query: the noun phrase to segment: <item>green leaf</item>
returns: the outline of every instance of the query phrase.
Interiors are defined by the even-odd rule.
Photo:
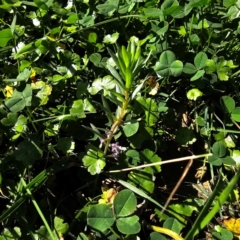
[[[46,3],[49,1],[45,0],[34,0],[34,2],[38,7],[39,8],[43,10],[48,10],[48,5]]]
[[[78,236],[76,240],[89,240],[89,239],[85,234],[81,232]]]
[[[175,0],[165,0],[161,5],[161,9],[164,10],[172,6],[173,4],[174,6]]]
[[[90,55],[89,59],[95,66],[99,67],[100,66],[101,58],[102,58],[100,54],[98,53],[94,53]]]
[[[96,109],[95,108],[92,104],[88,98],[86,98],[85,100],[84,98],[84,103],[83,107],[84,111],[87,111],[92,113],[96,113]]]
[[[196,68],[193,64],[189,63],[186,63],[183,68],[183,72],[187,74],[192,74],[196,73],[197,69]]]
[[[94,229],[103,232],[112,226],[114,222],[114,217],[113,213],[111,209],[108,205],[102,204],[97,204],[99,205],[92,206],[88,212],[87,215],[87,224]]]
[[[132,123],[128,124],[128,123],[123,126],[123,130],[125,134],[126,137],[129,137],[134,135],[138,130],[139,126],[139,122],[134,122],[136,123]]]
[[[108,95],[107,94],[107,90],[110,90],[115,88],[116,84],[115,80],[113,79],[112,78],[112,77],[108,75],[109,76],[102,77],[104,78],[99,78],[93,81],[95,82],[92,83],[92,87],[88,88],[89,93],[92,95],[94,95],[98,93],[99,91],[104,90],[104,96]]]
[[[8,41],[12,39],[13,37],[13,35],[10,28],[6,28],[8,29],[4,29],[0,31],[0,47],[5,47],[7,45]]]
[[[206,65],[205,69],[206,73],[210,74],[216,71],[217,67],[216,69],[216,64],[214,60],[212,59],[208,59],[206,63]]]
[[[230,113],[234,110],[235,106],[235,102],[233,98],[229,96],[223,96],[222,98],[221,96],[220,102],[222,107],[226,113]]]
[[[61,138],[58,140],[57,147],[59,150],[66,154],[69,153],[73,152],[75,148],[75,143],[72,138],[68,137],[69,138]]]
[[[18,114],[16,113],[8,113],[6,118],[3,118],[1,121],[1,123],[5,126],[14,126],[17,121]]]
[[[16,25],[17,15],[15,14],[14,16],[10,27],[12,33],[13,35],[16,27]]]
[[[33,164],[35,160],[41,157],[42,155],[42,151],[39,146],[39,141],[33,138],[34,139],[26,140],[25,140],[19,144],[17,149],[13,154],[17,160],[21,161],[26,167]]]
[[[165,21],[161,22],[160,22],[157,28],[156,34],[157,33],[158,35],[162,35],[167,32],[167,31],[169,27],[169,23]]]
[[[180,144],[182,145],[193,144],[196,140],[193,130],[186,127],[182,127],[178,129],[176,135],[176,141]]]
[[[111,35],[109,34],[104,37],[103,42],[106,43],[113,44],[117,42],[115,41],[117,41],[119,37],[119,33],[117,32],[116,32]]]
[[[21,115],[20,115],[17,120],[17,121],[12,129],[15,133],[15,135],[13,135],[11,139],[14,140],[15,140],[21,136],[21,134],[25,132],[27,128],[26,123],[27,125],[27,120],[28,120],[25,116]]]
[[[141,226],[139,222],[139,217],[135,215],[133,216],[122,218],[117,219],[116,225],[119,231],[124,234],[136,234],[141,231]]]
[[[147,15],[152,18],[160,18],[158,17],[163,16],[163,13],[160,9],[156,8],[148,8],[144,9],[145,16],[146,15]]]
[[[22,230],[18,227],[14,227],[13,229],[9,228],[4,228],[4,229],[0,237],[0,240],[20,240],[22,239],[21,234],[22,236],[21,231]]]
[[[75,100],[73,103],[72,108],[70,110],[70,114],[73,116],[75,116],[79,118],[85,118],[86,116],[84,112],[84,107],[83,102],[80,98],[79,100]]]
[[[99,10],[100,13],[105,14],[111,15],[116,9],[117,7],[114,5],[109,4],[105,3],[106,4],[100,4],[95,7]]]
[[[197,34],[193,34],[189,36],[190,42],[194,45],[198,45],[200,41],[200,39]]]
[[[148,168],[144,168],[144,170],[138,171],[140,170],[136,170],[132,172],[128,175],[128,177],[130,181],[130,183],[134,184],[136,186],[140,189],[144,190],[145,192],[149,194],[153,193],[154,189],[154,183],[152,179],[153,179],[153,171],[151,167],[146,167]]]
[[[76,23],[78,20],[78,15],[76,14],[72,14],[66,19],[68,20],[63,21],[67,24],[76,24]]]
[[[223,142],[222,141],[218,141],[214,143],[212,147],[213,154],[218,157],[224,157],[226,154],[227,149]]]
[[[17,80],[15,81],[27,81],[28,80],[30,76],[32,71],[26,68],[22,71],[24,72],[22,72],[17,76]]]
[[[89,171],[92,175],[99,174],[104,167],[105,167],[106,163],[104,160],[103,155],[103,153],[99,151],[97,151],[93,149],[89,146],[88,147],[87,155],[84,156],[82,161],[83,161],[84,166],[88,167],[88,173]]]
[[[140,103],[145,112],[145,120],[147,124],[147,126],[154,126],[158,119],[159,114],[157,105],[155,100],[150,98],[145,99],[142,97],[138,97],[136,100]]]
[[[180,204],[178,203],[169,205],[168,210],[163,213],[158,209],[155,209],[155,212],[161,222],[162,221],[172,218],[170,217],[174,217],[174,219],[178,220],[178,224],[180,225],[180,228],[184,228],[187,224],[188,222],[188,218],[192,215],[193,211],[198,211],[198,208],[196,207],[196,203],[191,200],[187,200],[189,201],[184,201],[184,202]]]
[[[162,209],[164,207],[148,195],[138,188],[127,182],[122,180],[118,180],[119,183],[130,190],[142,197],[150,201]]]
[[[223,163],[223,164],[232,165],[236,165],[236,163],[233,158],[232,158],[228,156],[227,156],[223,158],[221,158]]]
[[[194,81],[200,78],[204,75],[205,71],[203,70],[198,70],[196,74],[190,79],[190,81]]]
[[[159,233],[155,232],[152,232],[150,235],[148,240],[167,240],[167,238],[163,235]]]
[[[225,239],[232,240],[233,238],[233,233],[226,229],[221,227],[218,225],[213,228],[219,232],[213,231],[211,232],[212,236],[212,239],[215,240],[227,240]]]
[[[234,160],[237,165],[239,166],[240,162],[240,151],[238,150],[236,150],[234,149],[231,156]]]
[[[168,50],[164,52],[160,55],[159,61],[155,64],[154,69],[157,73],[163,77],[168,77],[170,74],[171,73],[170,68],[171,64],[175,61],[175,54],[171,51]]]
[[[210,156],[208,159],[208,162],[213,165],[216,166],[221,166],[222,164],[222,159],[217,156],[213,155],[214,156]]]
[[[197,69],[199,70],[203,68],[205,66],[208,59],[207,55],[205,55],[207,54],[203,52],[199,52],[195,57],[194,59],[194,63]]]
[[[182,228],[178,221],[174,218],[169,218],[164,222],[163,227],[171,230],[174,232],[179,234]]]
[[[148,163],[152,163],[161,162],[162,160],[159,156],[152,151],[148,149],[146,149],[142,151],[140,155],[142,161],[147,164]],[[159,165],[157,166],[150,167],[157,173],[159,173],[161,170],[161,166]]]
[[[116,79],[119,86],[122,92],[124,92],[125,87],[123,83],[123,81],[121,77],[118,73],[112,66],[108,65],[107,67],[110,72],[115,79]]]
[[[160,55],[159,62],[162,64],[169,66],[174,62],[176,58],[175,59],[175,55],[172,51],[168,50],[166,51],[165,51]]]
[[[114,199],[113,205],[115,214],[119,217],[125,217],[131,215],[136,209],[137,205],[137,201],[135,195],[130,190],[126,189],[118,193]]]
[[[170,65],[170,70],[172,75],[175,77],[179,76],[180,75],[181,75],[183,69],[183,65],[182,61],[176,60]]]
[[[180,26],[180,27],[178,31],[179,35],[182,36],[186,36],[187,32],[184,26]]]
[[[181,12],[182,8],[181,6],[171,6],[171,7],[164,10],[163,13],[165,16],[168,15],[176,15]]]
[[[232,110],[231,117],[234,121],[240,122],[240,107],[236,107],[236,108]]]
[[[196,118],[196,122],[199,126],[203,127],[205,124],[205,119],[202,117],[198,117]]]
[[[219,80],[224,81],[228,81],[229,78],[228,73],[230,69],[228,66],[223,66],[225,67],[218,68],[217,71],[218,76]]]
[[[189,100],[193,100],[196,101],[199,96],[200,98],[203,94],[199,89],[195,88],[191,89],[187,92],[187,97]]]
[[[198,28],[200,29],[204,29],[209,28],[210,25],[209,24],[207,20],[205,19],[201,20],[198,24]]]
[[[225,143],[227,148],[235,148],[236,146],[234,139],[232,135],[228,135],[224,140]]]
[[[208,2],[208,0],[191,0],[190,2],[190,6],[193,7],[197,7],[206,6]]]
[[[140,159],[139,152],[135,150],[128,150],[126,153],[126,155],[129,159],[130,157],[130,163],[134,165],[138,165],[136,164],[138,163]]]
[[[133,92],[131,98],[132,100],[135,99],[135,98],[140,91],[145,82],[144,80],[143,82],[138,85],[137,86]]]
[[[67,232],[69,227],[68,223],[64,223],[64,220],[61,218],[57,216],[54,218],[54,227],[58,234],[58,235],[63,234]]]
[[[170,66],[157,62],[155,66],[154,65],[154,69],[160,76],[165,77],[169,77],[171,72],[170,71]]]
[[[129,69],[130,61],[130,57],[125,47],[126,46],[122,46],[121,50],[123,61],[127,69],[128,67]]]
[[[96,43],[97,41],[97,34],[95,32],[91,32],[88,37],[88,41],[91,43]]]
[[[233,5],[238,1],[236,0],[223,0],[223,6],[227,8],[231,7]]]
[[[215,132],[214,134],[213,132],[214,139],[217,141],[223,140],[225,136],[225,133],[223,132]]]
[[[32,94],[32,90],[29,84],[27,84],[25,88],[22,92],[20,92],[15,89],[11,98],[6,100],[5,103],[6,107],[11,111],[14,112],[18,112],[24,109],[26,105],[27,106],[31,106]]]
[[[130,89],[132,85],[133,75],[131,69],[127,68],[125,72],[125,76],[126,84],[125,83],[126,89]]]

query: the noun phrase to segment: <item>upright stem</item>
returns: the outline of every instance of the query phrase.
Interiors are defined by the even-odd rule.
[[[125,93],[125,101],[123,102],[121,112],[119,117],[118,118],[113,124],[109,132],[109,134],[104,150],[104,155],[106,156],[108,148],[110,144],[114,134],[117,130],[118,128],[121,124],[124,117],[126,113],[126,110],[128,106],[129,100],[129,89],[127,89],[127,91]]]

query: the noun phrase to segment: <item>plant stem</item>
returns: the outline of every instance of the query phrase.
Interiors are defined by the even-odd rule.
[[[185,157],[174,159],[167,160],[153,163],[147,164],[142,165],[130,168],[121,169],[119,170],[114,170],[108,171],[105,173],[117,173],[121,172],[134,170],[143,168],[148,167],[160,165],[172,163],[177,162],[184,161],[192,159],[204,158],[207,157],[212,156],[212,153],[206,153],[208,154],[194,155]]]
[[[26,191],[30,197],[32,201],[32,202],[36,209],[44,224],[51,239],[52,240],[56,240],[56,238],[53,233],[49,225],[40,208],[32,194],[29,188],[27,188],[27,185],[23,178],[24,177],[21,177],[21,181],[22,185],[26,188]]]
[[[118,126],[120,126],[124,117],[126,113],[126,110],[128,106],[129,95],[128,93],[129,89],[128,88],[125,94],[125,100],[127,100],[123,102],[121,112],[119,117],[118,118],[113,124],[109,132],[109,136],[106,143],[104,150],[104,155],[106,156],[108,148],[110,144],[114,134],[117,130]]]

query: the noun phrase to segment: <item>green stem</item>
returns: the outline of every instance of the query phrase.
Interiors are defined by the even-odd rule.
[[[117,238],[118,239],[122,239],[122,237],[116,233],[116,230],[115,232],[111,226],[110,228],[109,228],[112,232]]]
[[[27,185],[22,176],[21,178],[21,182],[22,184],[26,189],[27,194],[29,195],[32,201],[32,202],[36,209],[44,224],[51,239],[52,240],[56,240],[56,238],[53,233],[49,225],[40,208],[32,194],[29,188],[27,188]]]
[[[108,149],[114,134],[117,130],[118,126],[120,126],[125,115],[127,107],[128,107],[129,94],[127,90],[125,94],[125,100],[127,101],[124,101],[122,107],[120,115],[116,121],[115,121],[110,130],[108,139],[107,140],[104,150],[104,154],[106,157],[107,151]]]
[[[91,26],[84,28],[81,29],[73,33],[68,34],[64,36],[64,38],[68,38],[70,36],[79,32],[83,31],[99,26],[106,24],[110,22],[118,21],[119,19],[132,18],[130,17],[142,18],[146,19],[147,18],[142,15],[125,15],[127,16],[122,16],[111,19],[106,20],[99,23],[97,23]]]

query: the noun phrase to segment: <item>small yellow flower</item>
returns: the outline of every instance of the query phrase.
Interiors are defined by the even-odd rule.
[[[6,95],[6,97],[12,97],[13,91],[13,87],[11,87],[7,85],[4,90]]]
[[[33,81],[31,82],[35,82],[37,73],[36,72],[33,68],[32,70],[32,74],[31,72],[30,79]]]

